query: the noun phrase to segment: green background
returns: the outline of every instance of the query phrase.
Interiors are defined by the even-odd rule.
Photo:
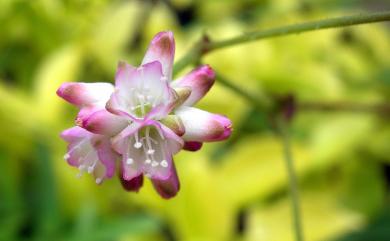
[[[137,241],[145,240],[226,241],[288,241],[293,239],[287,178],[280,138],[273,133],[267,114],[257,112],[241,97],[217,82],[208,94],[198,105],[202,109],[227,115],[234,122],[234,134],[228,142],[205,144],[200,151],[193,153],[182,151],[175,158],[182,186],[178,196],[168,201],[160,198],[148,180],[138,194],[124,192],[116,176],[99,187],[88,174],[77,180],[78,170],[69,166],[63,159],[66,143],[59,138],[60,131],[72,126],[77,110],[55,95],[55,91],[64,81],[93,82],[113,82],[117,63],[121,59],[135,65],[139,64],[150,40],[160,30],[173,30],[176,41],[176,61],[205,31],[213,39],[220,40],[250,31],[318,19],[379,10],[389,9],[389,1],[327,0],[242,0],[105,1],[67,0],[0,0],[0,241],[24,240],[49,241],[53,240],[80,241],[110,240]],[[390,241],[390,208],[389,204],[390,162],[390,134],[389,113],[337,111],[331,112],[298,110],[291,124],[291,140],[300,189],[304,233],[307,241]],[[292,94],[298,102],[341,102],[370,104],[388,102],[390,95],[390,35],[388,22],[300,34],[231,47],[210,53],[203,60],[243,89],[277,98]],[[178,75],[185,74],[189,68]]]

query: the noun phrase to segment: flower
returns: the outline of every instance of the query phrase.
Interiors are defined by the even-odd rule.
[[[222,115],[214,114],[192,107],[197,102],[208,92],[215,80],[215,73],[208,64],[200,66],[182,78],[172,81],[172,71],[175,48],[174,38],[172,32],[160,32],[153,39],[139,67],[134,67],[124,62],[119,62],[115,80],[115,87],[108,83],[64,83],[57,92],[59,96],[80,108],[76,123],[79,127],[75,127],[63,132],[62,137],[69,142],[68,162],[82,170],[92,170],[97,165],[106,171],[94,176],[99,181],[112,176],[112,164],[120,158],[119,172],[122,185],[128,191],[138,191],[142,185],[144,175],[150,178],[156,190],[162,197],[167,198],[175,196],[180,186],[172,156],[182,149],[193,151],[199,150],[204,142],[219,141],[230,137],[232,124],[228,118]],[[79,138],[68,138],[70,132],[75,132]],[[76,152],[72,149],[77,146],[82,149]],[[104,156],[98,154],[103,152],[103,148],[108,154]]]

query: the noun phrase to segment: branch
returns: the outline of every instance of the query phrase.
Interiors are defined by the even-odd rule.
[[[239,44],[246,43],[268,38],[281,36],[301,33],[323,29],[336,28],[377,22],[390,21],[390,11],[387,11],[379,13],[361,14],[321,20],[279,27],[271,29],[251,32],[235,37],[229,39],[218,41],[211,41],[207,36],[203,36],[202,39],[197,42],[190,51],[186,54],[175,64],[174,73],[175,74],[179,72],[187,66],[198,61],[204,55],[215,50],[228,47]]]
[[[294,168],[294,162],[293,157],[290,140],[289,129],[287,123],[281,117],[278,124],[280,134],[282,139],[284,158],[286,168],[287,172],[289,187],[291,201],[291,205],[293,221],[294,232],[296,241],[303,241],[304,239],[302,225],[302,220],[300,208],[300,201],[298,185],[297,177]]]
[[[385,116],[390,116],[390,102],[377,103],[371,104],[364,103],[342,102],[330,102],[326,103],[316,102],[303,102],[298,104],[297,109],[301,111],[321,111],[330,112],[334,111],[355,112],[370,113],[374,113]]]

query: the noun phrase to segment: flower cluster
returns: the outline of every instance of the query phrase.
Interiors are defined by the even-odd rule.
[[[78,167],[81,176],[84,172],[93,174],[98,184],[113,176],[117,169],[123,186],[128,191],[138,191],[142,185],[144,176],[150,178],[157,192],[164,198],[169,198],[175,196],[179,189],[179,182],[172,156],[182,149],[193,151],[199,150],[204,142],[220,141],[229,137],[231,133],[231,121],[226,117],[191,107],[205,95],[214,83],[215,77],[214,71],[207,65],[200,66],[181,78],[176,80],[172,81],[172,71],[175,48],[174,38],[172,32],[160,32],[153,38],[140,67],[134,67],[123,62],[119,62],[115,80],[115,86],[109,83],[63,83],[57,91],[58,95],[80,109],[76,119],[76,126],[62,132],[61,136],[68,144],[68,151],[64,157],[70,165]]]

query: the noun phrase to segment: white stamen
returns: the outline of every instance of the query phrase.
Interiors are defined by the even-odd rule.
[[[154,154],[155,150],[153,149],[149,149],[147,152],[147,154],[152,155]]]
[[[142,147],[142,143],[140,142],[136,142],[134,145],[135,148],[138,149]]]
[[[88,172],[89,174],[93,172],[98,161],[98,159],[97,159],[92,163],[93,164],[88,167]]]
[[[154,161],[151,163],[152,167],[155,167],[159,165],[160,164],[156,161]]]
[[[140,142],[139,141],[138,131],[137,133],[136,131],[135,136],[135,142],[134,147],[138,149],[142,147],[142,143]]]
[[[132,158],[128,158],[126,161],[126,164],[130,165],[133,164],[134,160]]]
[[[167,166],[168,168],[168,162],[166,160],[162,160],[160,164],[161,166],[166,168]]]
[[[146,159],[145,162],[146,164],[150,164],[152,161],[150,159]]]
[[[93,172],[94,168],[94,166],[89,166],[88,169],[88,173],[91,174]]]
[[[95,180],[97,184],[100,184],[103,180],[103,178],[96,178],[96,180]]]

